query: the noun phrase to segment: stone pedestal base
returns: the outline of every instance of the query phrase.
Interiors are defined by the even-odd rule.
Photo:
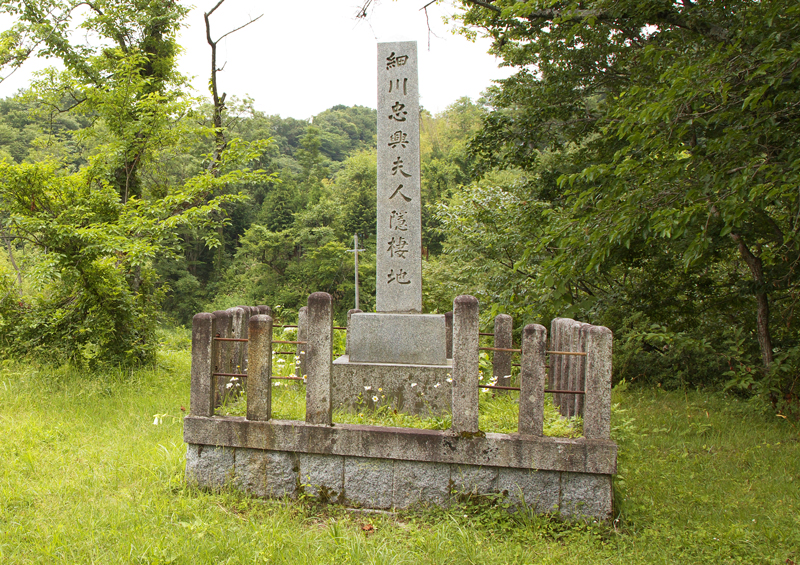
[[[446,332],[444,315],[424,314],[372,313],[354,313],[350,318],[348,328],[348,342],[350,361],[357,363],[388,363],[422,365],[446,365]]]
[[[344,407],[355,409],[374,409],[388,404],[398,411],[424,416],[441,414],[449,412],[451,404],[451,384],[449,380],[452,368],[452,361],[448,359],[448,364],[440,365],[373,363],[359,363],[351,362],[349,356],[345,355],[334,360],[332,368],[332,405],[334,409]]]

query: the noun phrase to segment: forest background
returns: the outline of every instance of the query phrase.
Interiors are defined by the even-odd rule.
[[[666,388],[707,386],[760,395],[784,413],[797,408],[800,348],[793,312],[798,298],[800,149],[800,7],[786,1],[716,3],[696,2],[460,2],[453,21],[463,34],[485,33],[493,39],[493,52],[518,73],[488,88],[481,100],[461,99],[437,116],[422,110],[421,133],[425,310],[447,312],[456,294],[478,295],[486,327],[497,312],[512,314],[516,327],[566,316],[608,326],[615,332],[615,379],[658,384]],[[0,340],[5,355],[32,355],[87,366],[152,363],[158,324],[187,324],[193,313],[243,304],[268,304],[287,323],[312,291],[332,293],[340,322],[354,301],[352,236],[359,234],[362,310],[374,308],[375,205],[375,110],[336,105],[308,122],[256,112],[251,101],[214,95],[211,103],[194,99],[175,68],[176,32],[187,9],[171,0],[96,1],[81,25],[105,39],[96,47],[74,42],[68,32],[73,5],[41,0],[0,4],[18,22],[0,36],[0,63],[11,69],[37,52],[61,59],[65,69],[46,71],[25,91],[0,102],[0,216],[6,253],[0,263]]]

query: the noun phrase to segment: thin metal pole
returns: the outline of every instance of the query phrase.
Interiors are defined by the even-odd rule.
[[[358,260],[359,256],[358,251],[358,236],[356,233],[354,236],[354,245],[355,267],[355,309],[359,309],[359,264]]]

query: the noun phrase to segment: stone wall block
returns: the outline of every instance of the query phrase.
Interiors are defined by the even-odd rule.
[[[273,321],[270,316],[260,314],[250,317],[248,325],[249,345],[249,363],[247,383],[247,420],[269,420],[271,416],[272,337]]]
[[[189,482],[203,488],[216,489],[221,489],[226,483],[232,479],[234,471],[234,448],[220,447],[190,444],[187,446],[186,467],[186,477]]]
[[[498,467],[470,465],[451,465],[450,475],[451,481],[452,495],[456,496],[461,495],[482,495],[497,492]]]
[[[209,313],[200,313],[193,316],[192,329],[192,351],[190,397],[190,414],[201,416],[212,416],[214,411],[214,379],[212,375],[214,366],[214,360],[216,344],[214,340],[216,333],[216,319],[214,315]]]
[[[393,504],[393,473],[394,461],[383,459],[372,459],[356,457],[347,457],[344,462],[344,495],[349,503],[368,508],[390,508]]]
[[[522,359],[521,364],[518,430],[520,434],[538,436],[543,436],[545,373],[545,351],[547,336],[546,328],[538,324],[529,324],[523,329],[522,338]]]
[[[460,295],[454,301],[453,328],[452,416],[452,431],[458,434],[475,434],[479,432],[478,417],[479,385],[479,304],[475,297],[467,295]]]
[[[509,349],[513,347],[512,336],[513,324],[513,320],[511,316],[504,314],[500,314],[495,317],[494,326],[494,348],[500,348]],[[493,376],[499,386],[510,386],[510,381],[512,362],[512,352],[507,352],[495,351],[493,354]]]
[[[397,508],[405,508],[417,505],[444,505],[449,501],[450,485],[450,465],[441,463],[424,463],[412,461],[401,461],[394,462],[393,473],[394,478],[393,491],[393,506]]]
[[[560,478],[560,473],[552,471],[524,470],[520,469],[500,468],[497,481],[498,491],[502,493],[507,493],[510,502],[515,505],[525,505],[538,513],[555,513],[559,510]]]
[[[610,420],[612,369],[612,346],[613,334],[608,328],[600,326],[593,326],[587,331],[586,342],[586,392],[584,402],[584,436],[588,439],[610,439]]]
[[[344,475],[344,457],[340,456],[323,455],[307,453],[298,453],[299,478],[300,484],[305,493],[315,497],[319,497],[331,502],[343,501]]]
[[[306,407],[306,422],[311,424],[332,425],[331,394],[331,385],[333,330],[332,296],[327,293],[317,292],[310,295],[308,302],[308,334],[306,354],[307,360]]]
[[[610,475],[598,475],[592,474],[563,472],[561,476],[561,492],[560,511],[563,516],[571,518],[585,518],[608,519],[612,517],[613,496],[612,479]]]

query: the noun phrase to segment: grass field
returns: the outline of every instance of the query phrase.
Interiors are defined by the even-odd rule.
[[[424,508],[392,514],[363,514],[306,500],[262,501],[231,492],[211,493],[188,487],[183,482],[182,408],[188,408],[189,357],[186,340],[171,334],[166,338],[155,369],[87,375],[70,368],[55,369],[17,361],[0,365],[0,563],[459,563],[800,563],[800,424],[789,422],[754,403],[710,393],[632,389],[615,391],[614,435],[620,446],[619,473],[615,481],[616,515],[612,524],[567,524],[554,517],[534,517],[523,511],[512,514],[491,500],[465,501],[446,510]]]

